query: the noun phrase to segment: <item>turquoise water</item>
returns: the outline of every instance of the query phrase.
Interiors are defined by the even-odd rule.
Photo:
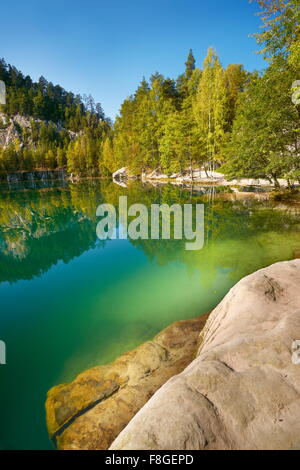
[[[250,195],[237,201],[233,194],[222,194],[222,187],[213,194],[207,188],[202,195],[168,186],[153,188],[136,183],[128,189],[119,187],[111,183],[97,180],[69,185],[57,183],[53,188],[44,187],[33,189],[17,186],[12,189],[2,186],[0,192],[0,339],[5,341],[7,348],[7,364],[0,366],[0,449],[52,449],[46,430],[44,406],[47,391],[51,386],[71,380],[85,368],[111,361],[123,352],[138,345],[175,320],[188,318],[210,311],[241,277],[276,261],[293,258],[293,253],[300,248],[300,226],[297,207],[278,207],[273,203],[261,201]],[[130,203],[172,203],[203,202],[205,206],[205,246],[200,252],[184,251],[184,241],[123,240],[101,241],[96,238],[96,208],[102,201],[117,205],[119,195],[127,195]]]

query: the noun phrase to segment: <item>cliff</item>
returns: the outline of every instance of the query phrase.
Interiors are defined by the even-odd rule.
[[[31,136],[32,132],[32,127],[33,123],[38,124],[43,124],[41,123],[50,124],[48,122],[33,118],[29,116],[25,116],[17,114],[13,116],[9,116],[2,112],[0,112],[0,147],[5,148],[10,147],[8,146],[17,142],[22,146],[25,145],[32,145],[32,140]],[[64,129],[60,124],[56,124],[52,123],[57,132],[61,131]],[[75,138],[77,134],[71,131],[68,131],[70,138]]]

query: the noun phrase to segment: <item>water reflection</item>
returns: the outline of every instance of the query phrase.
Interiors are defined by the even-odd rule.
[[[128,196],[128,204],[140,203],[145,205],[150,209],[151,204],[166,204],[205,203],[205,247],[199,252],[187,252],[184,248],[185,240],[129,240],[132,245],[143,250],[149,260],[154,260],[159,266],[174,261],[184,263],[190,271],[200,266],[204,267],[208,278],[214,275],[217,268],[227,268],[231,270],[233,278],[236,279],[264,265],[284,259],[291,259],[300,246],[298,211],[296,207],[282,206],[267,201],[265,197],[246,197],[239,198],[227,188],[204,188],[192,191],[167,185],[154,187],[135,182],[126,189],[105,181],[96,180],[88,182],[73,184],[54,182],[50,187],[31,190],[16,182],[14,192],[2,187],[0,194],[0,282],[7,281],[29,280],[44,273],[59,261],[66,263],[90,249],[114,242],[98,240],[96,234],[96,209],[99,204],[107,202],[118,207],[119,196],[124,195]]]
[[[95,180],[86,182],[33,189],[19,185],[13,192],[3,185],[0,190],[0,338],[7,344],[7,364],[0,367],[0,449],[42,449],[51,447],[45,426],[44,403],[47,390],[53,385],[68,381],[85,368],[110,361],[123,352],[135,347],[175,320],[189,318],[211,310],[224,296],[231,286],[243,276],[259,268],[280,260],[291,259],[300,247],[300,226],[297,206],[278,205],[267,201],[265,194],[250,194],[241,196],[227,188],[199,188],[195,191],[169,185],[153,187],[136,182],[126,189],[106,181]],[[120,195],[128,195],[128,204],[141,203],[150,208],[150,204],[199,202],[205,204],[205,245],[201,251],[185,251],[185,240],[117,240],[102,242],[96,238],[96,207],[105,202],[118,206]]]

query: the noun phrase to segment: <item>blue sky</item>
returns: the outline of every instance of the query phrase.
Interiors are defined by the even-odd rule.
[[[257,43],[248,35],[259,30],[260,20],[255,14],[257,7],[246,0],[126,0],[87,0],[83,1],[69,0],[53,0],[49,2],[16,0],[3,2],[1,6],[0,56],[36,80],[41,74],[50,81],[76,93],[93,95],[96,101],[100,101],[107,115],[114,118],[123,100],[133,92],[144,75],[147,78],[156,71],[175,79],[183,70],[188,50],[192,48],[197,61],[197,65],[201,66],[209,46],[215,46],[224,67],[230,63],[243,63],[248,70],[260,69],[265,66],[263,59],[257,53]]]

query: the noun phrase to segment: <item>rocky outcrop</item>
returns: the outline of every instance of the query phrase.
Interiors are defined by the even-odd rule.
[[[136,415],[111,446],[112,450],[153,449],[188,449],[300,449],[300,366],[297,360],[295,347],[300,339],[300,259],[288,262],[279,263],[259,271],[243,279],[232,289],[221,303],[212,313],[200,336],[201,342],[197,357],[182,373],[170,379],[147,403]]]
[[[137,412],[161,386],[171,377],[182,371],[191,361],[195,356],[198,346],[199,334],[207,319],[207,314],[195,319],[177,322],[165,329],[152,340],[147,342],[136,349],[123,355],[111,364],[92,368],[79,375],[72,383],[55,387],[49,391],[46,404],[47,423],[50,436],[60,449],[107,449],[112,442]]]
[[[113,180],[119,181],[126,180],[128,176],[126,167],[121,167],[123,168],[119,169],[112,174]]]
[[[121,182],[125,182],[128,180],[135,180],[141,177],[140,176],[139,174],[135,174],[126,167],[122,167],[122,168],[116,171],[112,174],[113,180],[115,182],[119,184]]]
[[[32,117],[20,115],[9,116],[4,113],[0,112],[0,147],[6,148],[15,143],[18,142],[19,146],[27,145],[32,146],[33,144],[32,139],[30,136],[32,129],[32,123],[41,124],[49,124],[50,122],[32,118]],[[71,139],[75,139],[78,134],[72,131],[68,130],[67,131]],[[58,132],[64,129],[59,123],[52,123],[55,127]],[[27,135],[26,142],[24,139],[24,135]]]

